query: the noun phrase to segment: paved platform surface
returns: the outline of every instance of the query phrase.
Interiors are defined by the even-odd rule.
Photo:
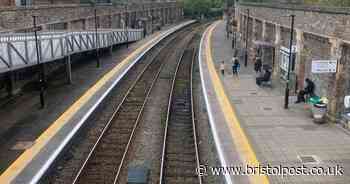
[[[75,94],[75,98],[69,98],[66,100],[73,100],[69,103],[64,105],[61,104],[60,108],[51,107],[46,113],[39,113],[40,116],[47,120],[49,119],[53,119],[51,122],[47,123],[48,128],[36,138],[35,135],[30,135],[30,144],[26,145],[26,142],[21,142],[25,145],[17,145],[20,147],[25,147],[24,151],[20,149],[16,151],[23,153],[0,175],[0,183],[35,183],[45,171],[61,150],[74,134],[82,125],[88,116],[97,105],[118,82],[121,78],[133,64],[137,62],[140,57],[158,42],[168,35],[186,24],[191,23],[187,21],[178,25],[169,27],[168,29],[153,35],[136,47],[132,47],[124,56],[125,56],[121,61],[105,71],[101,78],[94,82],[89,86],[84,86],[83,94],[79,95]],[[32,130],[36,128],[32,121],[34,119],[28,119],[28,123],[32,122],[28,128]],[[51,110],[56,115],[47,117]],[[36,103],[31,105],[35,107]],[[26,127],[20,127],[23,129]]]
[[[211,42],[204,42],[201,53],[202,59],[202,63],[207,63],[211,60],[216,71],[217,79],[210,72],[210,68],[206,64],[202,64],[202,80],[208,100],[211,104],[208,113],[212,116],[211,121],[217,126],[212,130],[217,136],[217,145],[222,153],[221,161],[226,165],[253,164],[269,165],[275,167],[300,167],[304,165],[308,168],[317,167],[321,167],[325,169],[330,168],[334,169],[337,165],[342,168],[343,176],[335,176],[333,171],[331,176],[291,176],[267,176],[268,181],[263,178],[259,178],[249,177],[250,183],[293,183],[304,184],[308,183],[327,184],[331,183],[344,184],[349,183],[350,179],[350,135],[344,130],[333,124],[318,125],[313,122],[310,116],[310,112],[304,108],[304,104],[291,104],[288,110],[283,109],[284,96],[279,87],[280,84],[273,84],[277,87],[271,89],[258,87],[255,83],[255,79],[256,75],[253,71],[253,67],[251,63],[245,68],[242,60],[240,61],[242,68],[239,77],[233,76],[231,70],[231,60],[233,53],[231,46],[231,39],[226,39],[225,26],[224,21],[219,21],[211,34],[206,34],[205,37],[210,37]],[[300,156],[314,156],[317,163],[301,163]],[[227,118],[226,106],[230,106],[234,109],[233,113],[237,120]],[[224,76],[219,73],[219,64],[223,59],[225,62],[225,74]],[[226,98],[230,100],[229,105],[224,106],[219,102]],[[224,89],[222,93],[217,89],[215,83],[221,84]],[[233,179],[237,183],[247,183],[234,176]],[[238,136],[239,131],[234,129],[238,129],[242,127],[242,136]],[[211,52],[209,55],[210,50],[204,48],[211,45]],[[229,131],[230,125],[234,130]],[[235,148],[230,148],[233,144]],[[246,140],[237,140],[237,138]]]

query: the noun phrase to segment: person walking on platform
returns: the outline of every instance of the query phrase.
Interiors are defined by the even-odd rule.
[[[220,70],[222,75],[224,76],[225,71],[225,67],[224,62],[223,60],[220,64]]]
[[[240,64],[237,58],[235,57],[233,57],[232,62],[232,71],[233,75],[234,75],[238,76],[240,67]]]

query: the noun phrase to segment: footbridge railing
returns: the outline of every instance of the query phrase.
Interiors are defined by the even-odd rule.
[[[22,33],[0,34],[0,73],[2,73],[18,69],[23,68],[42,63],[49,62],[66,57],[72,54],[89,51],[98,48],[107,48],[119,44],[136,41],[142,39],[143,35],[143,29],[129,29],[126,31],[122,29],[104,29],[97,32],[92,31],[72,32],[56,32],[38,33],[39,62],[37,58],[36,43],[34,33]]]

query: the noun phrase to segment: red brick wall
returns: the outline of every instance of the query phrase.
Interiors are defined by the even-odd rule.
[[[38,19],[38,24],[41,25],[57,27],[61,29],[72,27],[73,29],[83,27],[81,23],[73,22],[82,19],[86,19],[84,27],[89,28],[94,26],[90,23],[89,19],[93,17],[94,8],[91,6],[84,6],[74,5],[73,6],[71,2],[70,5],[57,6],[49,7],[43,7],[39,6],[29,7],[25,9],[16,7],[1,9],[0,14],[0,32],[13,31],[23,30],[32,26],[32,15],[34,14],[41,15]],[[128,8],[133,11],[137,11],[142,10],[143,6],[146,10],[153,7],[164,8],[172,8],[183,6],[180,4],[170,2],[166,3],[159,3],[133,4]],[[98,6],[97,8],[99,17],[103,15],[108,15],[117,14],[123,12],[124,6],[112,6],[107,5],[103,6]],[[107,25],[110,26],[113,22],[113,26],[117,26],[115,22],[109,19],[106,19],[106,22],[101,22],[101,26],[106,27]],[[65,26],[59,25],[59,23],[67,24]],[[73,21],[72,25],[68,24]],[[56,1],[63,1],[61,0],[53,0]]]

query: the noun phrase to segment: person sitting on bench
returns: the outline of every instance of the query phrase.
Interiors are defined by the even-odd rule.
[[[307,95],[314,96],[314,92],[315,86],[314,82],[313,82],[308,78],[305,79],[306,84],[306,88],[305,86],[304,90],[299,91],[297,98],[297,101],[295,103],[305,102],[306,101],[305,99],[305,95]]]
[[[259,87],[262,83],[262,82],[266,82],[270,81],[271,77],[271,72],[267,69],[265,69],[265,72],[263,76],[261,77],[257,77],[256,79],[256,83]]]

